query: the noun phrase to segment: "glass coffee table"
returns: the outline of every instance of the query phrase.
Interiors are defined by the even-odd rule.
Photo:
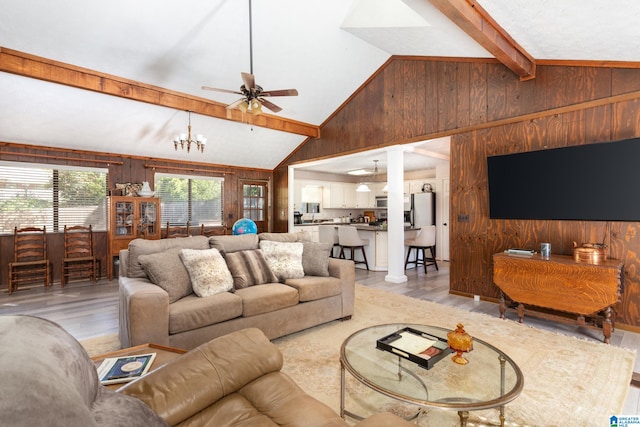
[[[408,327],[445,340],[449,330],[433,326],[413,324],[384,324],[363,329],[351,335],[342,344],[340,356],[341,368],[341,392],[340,415],[359,419],[363,418],[345,409],[345,371],[349,372],[355,379],[376,392],[419,407],[418,414],[422,408],[432,408],[458,411],[461,426],[466,426],[469,411],[498,408],[500,412],[500,422],[503,427],[505,420],[504,409],[505,405],[518,397],[522,390],[524,382],[522,372],[512,359],[499,349],[474,337],[472,351],[463,355],[470,362],[465,365],[456,364],[451,359],[451,355],[447,355],[437,362],[428,370],[416,363],[387,351],[376,348],[377,340]],[[469,325],[466,329],[472,335],[473,326]]]

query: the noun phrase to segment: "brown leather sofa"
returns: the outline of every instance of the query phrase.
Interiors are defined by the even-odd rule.
[[[330,408],[305,393],[285,374],[280,372],[283,362],[281,352],[257,329],[242,330],[206,343],[114,392],[99,383],[95,365],[78,341],[56,323],[37,317],[20,315],[6,315],[0,318],[0,426],[23,427],[161,427],[165,426],[256,427],[276,426],[335,427],[348,425]],[[413,425],[387,413],[375,415],[359,423],[358,427],[386,426],[407,427]]]
[[[256,327],[231,333],[213,340],[177,358],[142,378],[120,388],[117,392],[139,398],[164,419],[170,426],[229,427],[249,426],[254,427],[280,426],[293,427],[344,427],[349,426],[334,410],[304,392],[289,376],[282,372],[283,358],[279,350]],[[356,427],[407,427],[415,425],[389,413],[379,413],[359,422]]]

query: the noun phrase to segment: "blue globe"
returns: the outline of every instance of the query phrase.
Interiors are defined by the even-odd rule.
[[[243,218],[236,221],[232,227],[232,231],[233,235],[252,234],[257,234],[257,227],[254,221],[247,218]]]

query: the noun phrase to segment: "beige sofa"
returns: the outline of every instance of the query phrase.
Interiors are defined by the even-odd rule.
[[[119,337],[123,347],[152,343],[187,349],[191,349],[214,338],[245,328],[257,327],[270,339],[282,336],[337,319],[349,319],[353,313],[354,300],[355,270],[351,261],[328,258],[329,244],[306,242],[303,233],[263,233],[259,235],[219,236],[208,237],[198,236],[184,238],[153,240],[137,239],[131,242],[128,249],[120,252],[119,291]],[[178,253],[183,249],[201,250],[215,248],[224,254],[228,267],[232,266],[232,258],[241,267],[248,263],[237,257],[267,251],[266,247],[288,245],[293,242],[295,247],[304,246],[304,254],[312,255],[311,266],[307,266],[309,258],[303,256],[304,276],[271,281],[201,298],[187,288],[181,289],[176,284],[185,280],[177,280],[172,274],[183,269]],[[251,264],[244,276],[251,275],[260,269]],[[327,275],[309,275],[308,271],[320,274],[325,267]],[[234,270],[234,285],[241,275]]]

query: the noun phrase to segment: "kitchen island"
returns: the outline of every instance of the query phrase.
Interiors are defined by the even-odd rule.
[[[323,223],[311,223],[297,224],[293,227],[295,232],[304,231],[310,233],[313,241],[319,241],[318,225],[324,225],[345,226],[351,226],[357,228],[360,239],[365,239],[370,242],[364,249],[369,267],[369,270],[376,271],[388,271],[388,235],[386,227],[375,225],[368,225],[365,223],[345,223],[325,222]],[[410,227],[405,227],[405,239],[410,239],[415,237],[417,230]],[[356,268],[366,269],[365,264],[356,264]],[[361,256],[360,252],[356,251],[356,258]],[[407,249],[405,246],[405,257]]]

